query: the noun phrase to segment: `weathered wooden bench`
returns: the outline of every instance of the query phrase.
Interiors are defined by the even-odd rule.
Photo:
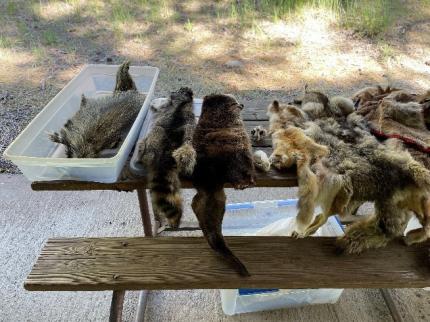
[[[335,238],[329,237],[318,237],[299,240],[288,237],[259,237],[227,237],[226,240],[250,271],[251,277],[242,278],[215,253],[211,250],[203,237],[165,237],[149,238],[145,237],[123,238],[56,238],[48,240],[25,283],[25,289],[33,291],[91,291],[114,290],[168,290],[191,289],[272,288],[377,288],[425,287],[430,286],[430,272],[428,257],[430,242],[413,247],[406,247],[400,241],[391,243],[388,247],[354,256],[348,255],[336,255]]]
[[[298,240],[285,237],[226,237],[232,249],[247,266],[252,275],[248,278],[241,278],[212,251],[203,238],[163,237],[152,238],[159,227],[153,229],[149,211],[145,178],[132,177],[127,166],[123,169],[122,179],[114,183],[104,183],[69,181],[32,182],[32,189],[36,191],[51,190],[63,191],[78,190],[102,190],[137,191],[145,238],[77,238],[49,239],[25,283],[25,289],[33,291],[46,291],[63,290],[84,291],[113,290],[110,321],[120,321],[125,290],[223,288],[271,288],[378,288],[425,287],[430,286],[429,243],[411,247],[404,246],[400,241],[391,243],[387,248],[367,252],[358,256],[336,255],[333,238],[310,238]],[[272,171],[258,174],[256,187],[297,187],[295,169],[285,172]],[[248,130],[257,125],[268,123],[264,111],[256,108],[246,110],[243,116]],[[147,291],[141,291],[137,321],[143,321]],[[255,144],[253,148],[265,150],[270,155],[271,143],[268,139]],[[387,294],[382,292],[393,316],[397,314]],[[181,183],[184,188],[192,188],[191,183],[185,180]]]

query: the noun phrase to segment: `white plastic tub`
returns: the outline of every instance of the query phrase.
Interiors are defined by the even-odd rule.
[[[261,201],[237,204],[230,204],[226,206],[226,214],[223,221],[223,233],[225,236],[234,235],[289,235],[293,226],[294,219],[297,213],[297,199],[284,200]],[[297,307],[306,305],[334,303],[337,302],[342,293],[343,289],[228,289],[224,290],[220,290],[222,306],[224,313],[228,315],[285,308]],[[316,232],[315,236],[339,236],[343,235],[342,227],[336,217],[332,216],[325,225]]]
[[[16,164],[24,175],[32,181],[67,180],[94,181],[107,183],[116,181],[135,143],[148,109],[155,87],[159,72],[158,68],[147,66],[131,66],[129,71],[140,93],[146,94],[146,99],[134,123],[118,151],[112,157],[92,158],[66,158],[62,151],[65,149],[61,146],[49,140],[48,134],[57,131],[62,128],[66,121],[78,111],[82,94],[88,97],[94,98],[108,94],[113,92],[118,65],[88,65],[58,93],[8,147],[4,153],[4,157]]]

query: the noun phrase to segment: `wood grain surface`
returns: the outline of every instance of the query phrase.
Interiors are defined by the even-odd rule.
[[[360,255],[336,255],[335,238],[329,237],[317,237],[298,240],[288,237],[266,237],[227,237],[226,239],[234,253],[244,262],[252,276],[248,278],[241,277],[213,252],[202,237],[116,238],[61,238],[48,240],[25,283],[25,289],[35,291],[79,291],[161,289],[266,288],[417,288],[430,286],[429,242],[413,247],[406,247],[399,241],[394,241],[385,248],[366,252]]]

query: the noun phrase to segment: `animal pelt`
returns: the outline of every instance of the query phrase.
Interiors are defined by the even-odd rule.
[[[236,99],[230,95],[214,94],[204,97],[201,115],[194,134],[193,142],[197,155],[197,161],[193,175],[193,183],[197,191],[192,202],[192,206],[204,235],[210,246],[226,260],[241,276],[248,276],[249,272],[241,262],[230,250],[224,240],[221,229],[222,222],[225,211],[225,200],[224,185],[229,184],[239,190],[253,185],[255,180],[255,173],[251,150],[251,144],[239,114],[244,105],[238,103]]]
[[[379,85],[373,87],[366,87],[358,91],[352,96],[352,100],[356,108],[360,108],[364,106],[374,104],[378,104],[379,100],[380,100],[389,94],[395,91],[398,91],[399,89],[388,86],[384,88]]]
[[[306,84],[304,95],[301,99],[296,99],[294,102],[299,105],[304,112],[311,118],[327,117],[342,116],[348,115],[354,111],[354,104],[352,100],[348,98],[341,96],[334,96],[330,98],[324,94],[318,91],[313,91],[309,90]]]
[[[118,147],[127,132],[134,121],[145,99],[145,95],[140,94],[136,89],[134,82],[128,72],[129,68],[129,62],[125,62],[118,69],[115,90],[112,96],[103,97],[94,99],[88,98],[82,95],[79,111],[72,118],[68,120],[60,131],[49,135],[50,139],[54,142],[59,143],[64,145],[66,149],[66,156],[69,158],[97,158],[103,150]]]
[[[301,237],[312,234],[327,221],[328,217],[336,213],[341,215],[352,214],[363,202],[370,201],[375,203],[375,212],[373,220],[352,225],[338,244],[349,253],[358,253],[368,248],[381,247],[393,238],[402,235],[412,211],[423,224],[424,228],[416,232],[407,235],[405,239],[408,244],[421,241],[430,236],[430,220],[427,205],[427,197],[430,190],[430,172],[412,158],[408,152],[393,144],[381,144],[371,135],[363,117],[354,113],[344,116],[332,116],[332,111],[318,115],[312,112],[306,112],[308,121],[300,126],[310,141],[299,140],[293,136],[282,137],[284,144],[291,146],[300,144],[301,151],[306,151],[307,159],[312,159],[311,146],[318,144],[328,148],[328,154],[312,164],[309,172],[300,179],[301,175],[298,171],[299,183],[299,212],[296,236]],[[320,205],[323,211],[311,222],[315,205]],[[306,180],[313,176],[316,180]]]
[[[209,182],[211,186],[215,183],[218,184],[230,184],[236,189],[243,189],[254,184],[255,174],[252,158],[251,143],[239,114],[244,106],[238,103],[235,98],[229,95],[215,94],[204,97],[201,114],[194,133],[193,144],[197,153],[197,162],[193,177],[194,183],[204,185]]]
[[[148,180],[153,208],[155,216],[159,219],[165,216],[172,227],[178,227],[182,216],[182,203],[180,191],[180,182],[179,175],[192,175],[196,161],[196,153],[192,145],[192,141],[195,125],[195,118],[192,107],[193,97],[193,93],[191,89],[182,87],[179,91],[171,93],[170,98],[164,103],[156,117],[149,133],[138,145],[138,156],[147,171]]]
[[[329,153],[328,147],[316,143],[306,135],[302,129],[290,125],[287,129],[279,129],[272,135],[272,139],[274,150],[270,158],[270,163],[277,169],[289,168],[293,165],[297,165],[297,173],[300,198],[298,204],[299,212],[297,218],[297,224],[300,226],[307,226],[309,219],[306,218],[312,217],[315,206],[316,197],[318,192],[318,180],[316,174],[311,169],[311,165],[314,164]],[[302,219],[306,219],[304,223],[301,222]]]
[[[365,117],[373,134],[382,138],[399,138],[407,144],[411,145],[424,152],[430,153],[430,132],[427,128],[426,121],[426,112],[427,108],[420,101],[426,102],[422,96],[399,90],[392,92],[384,97],[380,96],[380,98],[377,102],[364,105],[358,109],[357,113]]]
[[[290,126],[301,126],[304,122],[308,120],[308,115],[295,105],[289,104],[284,104],[280,103],[275,99],[268,107],[267,115],[269,118],[269,134],[271,135],[280,129],[284,129]]]

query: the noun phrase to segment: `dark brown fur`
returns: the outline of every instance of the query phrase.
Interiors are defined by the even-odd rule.
[[[204,98],[201,115],[195,131],[193,142],[197,155],[197,161],[193,176],[193,181],[198,193],[193,197],[192,207],[199,221],[200,226],[210,246],[221,255],[243,276],[248,276],[249,272],[236,256],[230,250],[224,240],[221,229],[225,208],[226,197],[223,189],[225,184],[230,184],[237,189],[242,189],[253,185],[255,172],[252,157],[250,140],[246,133],[243,122],[240,118],[240,111],[244,107],[231,96],[214,94]]]

